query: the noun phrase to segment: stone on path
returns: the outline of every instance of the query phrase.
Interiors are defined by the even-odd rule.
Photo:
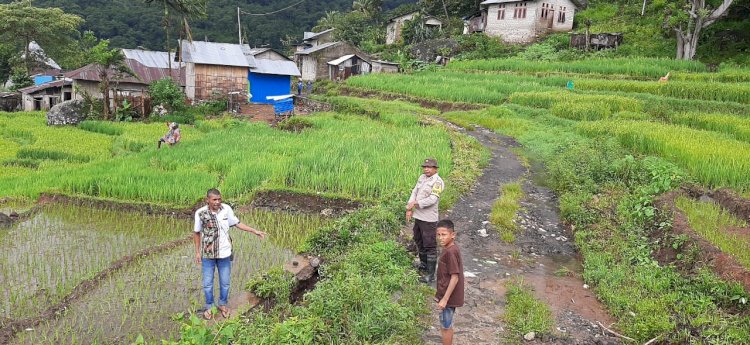
[[[534,340],[535,338],[535,332],[532,331],[524,335],[524,339],[528,341]]]

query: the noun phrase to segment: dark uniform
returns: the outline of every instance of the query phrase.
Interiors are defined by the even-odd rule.
[[[436,226],[438,221],[438,208],[440,196],[444,190],[445,185],[441,177],[436,173],[428,177],[423,173],[419,178],[410,196],[409,202],[415,202],[418,206],[414,208],[412,217],[416,220],[413,229],[413,237],[419,252],[420,264],[420,270],[427,272],[427,279],[431,281],[434,274],[437,258]],[[426,159],[423,163],[423,167],[433,167],[437,168],[437,162],[433,159]]]

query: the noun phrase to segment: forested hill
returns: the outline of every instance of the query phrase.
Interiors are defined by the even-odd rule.
[[[247,13],[269,13],[299,3],[287,10],[267,16],[242,15],[243,36],[249,44],[258,46],[266,44],[280,49],[282,39],[288,36],[301,39],[303,31],[309,31],[327,11],[349,11],[352,5],[352,0],[304,0],[300,4],[300,0],[208,0],[208,18],[204,20],[191,20],[191,27],[194,38],[222,42],[237,42],[237,6]],[[39,7],[58,7],[69,13],[76,14],[85,19],[82,30],[92,30],[99,38],[107,38],[111,40],[111,46],[126,48],[141,46],[154,50],[163,49],[165,33],[162,26],[163,14],[162,1],[153,1],[150,5],[141,0],[123,1],[101,0],[34,0],[33,5]],[[417,0],[383,0],[383,10],[391,9],[405,3],[413,3]],[[0,0],[0,3],[9,3],[13,0]]]

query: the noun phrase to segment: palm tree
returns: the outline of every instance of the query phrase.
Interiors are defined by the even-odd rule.
[[[165,46],[168,53],[171,53],[170,32],[171,13],[170,10],[176,13],[180,18],[181,24],[185,29],[190,30],[187,21],[189,17],[206,17],[207,0],[144,0],[146,4],[157,3],[162,5],[164,10],[163,25],[166,37],[166,41]],[[171,74],[171,57],[169,60],[169,64],[170,76]],[[188,37],[192,36],[187,32]]]
[[[352,9],[363,13],[370,18],[379,12],[381,8],[382,4],[382,0],[355,0],[352,5]]]
[[[120,79],[125,76],[136,76],[126,63],[124,55],[120,49],[109,49],[109,40],[101,40],[97,45],[90,50],[90,59],[96,66],[100,81],[99,89],[103,96],[103,117],[106,121],[109,117],[110,109],[110,83],[113,78]]]

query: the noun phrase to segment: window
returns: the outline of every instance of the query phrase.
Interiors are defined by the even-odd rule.
[[[542,7],[541,12],[540,19],[547,19],[549,15],[549,12],[550,8],[548,4],[544,3],[542,3]]]
[[[565,23],[566,21],[566,7],[560,7],[560,11],[558,14],[558,23]]]
[[[527,6],[526,2],[520,2],[522,3],[517,3],[515,4],[514,13],[514,18],[519,19],[527,18],[526,17],[526,6]]]
[[[503,20],[505,17],[505,4],[500,4],[498,9],[497,18],[499,20]]]

